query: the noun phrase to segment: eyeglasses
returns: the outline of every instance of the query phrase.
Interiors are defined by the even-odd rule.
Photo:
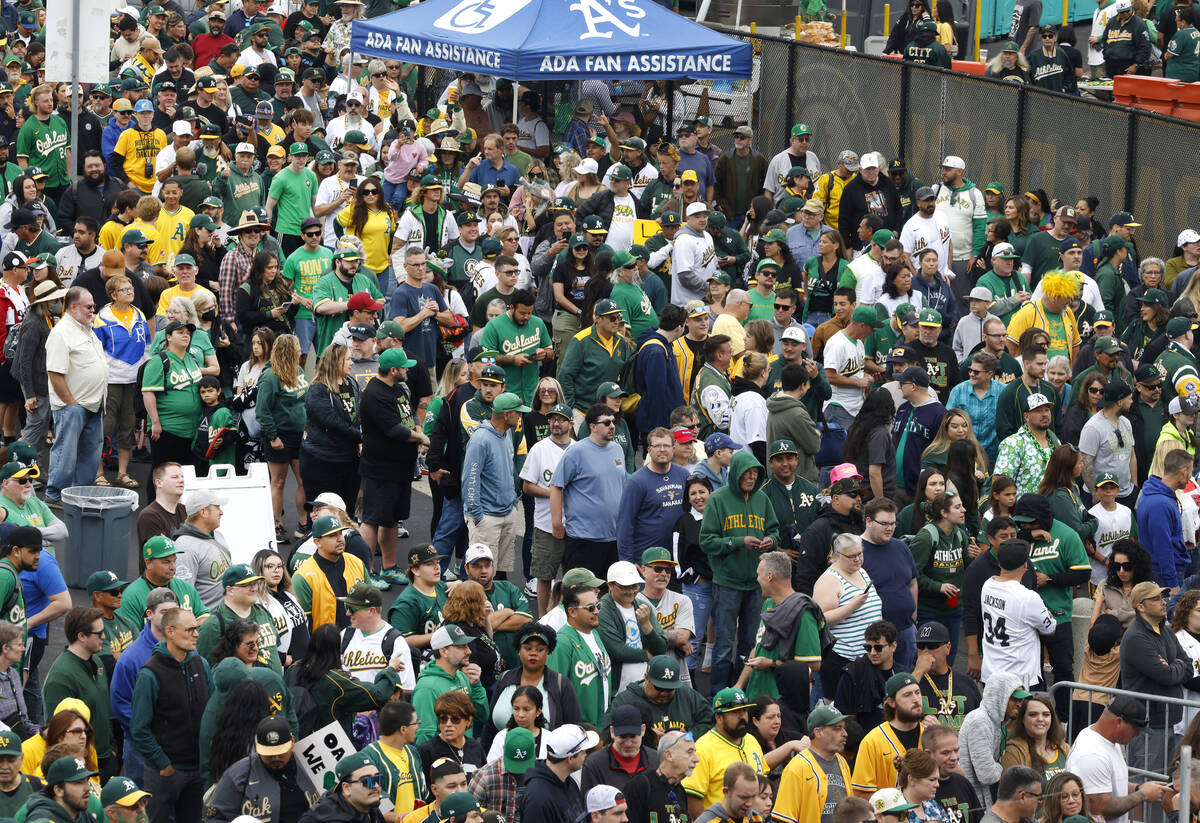
[[[355,783],[360,784],[367,789],[377,788],[381,783],[381,775],[377,774],[371,775],[365,776],[356,780],[347,780],[346,783]]]
[[[190,627],[184,628],[174,626],[170,626],[166,628],[171,629],[194,635],[198,635],[200,629],[198,625]]]
[[[875,524],[883,528],[894,528],[897,526],[897,522],[895,520],[889,521],[884,521],[872,520]]]
[[[86,735],[88,730],[84,727],[75,727],[67,730],[66,734]]]
[[[1035,793],[1027,791],[1021,792],[1028,798],[1039,800],[1039,802],[1043,795],[1042,792]]]
[[[541,387],[537,389],[538,393],[545,394],[557,394],[557,389],[550,387]]]
[[[876,653],[881,653],[889,644],[878,644],[864,643],[863,647],[865,652],[869,653],[873,651]]]
[[[597,611],[599,607],[595,604],[592,604],[584,606],[574,606],[570,608],[581,609],[593,613]]]
[[[1123,571],[1131,571],[1135,568],[1133,562],[1126,561],[1124,562],[1111,562],[1111,565],[1114,570]]]
[[[250,650],[256,651],[261,648],[261,643],[257,640],[252,640],[241,643],[243,644],[240,644]]]
[[[863,560],[863,553],[861,551],[855,554],[847,554],[840,552],[836,553],[849,560]],[[857,497],[857,492],[854,492],[853,495]]]

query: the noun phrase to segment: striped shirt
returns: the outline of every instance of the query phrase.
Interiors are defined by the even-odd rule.
[[[829,627],[834,639],[833,651],[841,657],[852,660],[860,656],[866,627],[872,623],[882,619],[882,602],[877,590],[873,586],[869,586],[871,579],[865,568],[860,570],[865,585],[869,585],[867,601],[837,624]],[[841,588],[837,606],[844,606],[862,593],[863,588],[852,582],[831,566],[823,575],[834,575],[837,579]]]

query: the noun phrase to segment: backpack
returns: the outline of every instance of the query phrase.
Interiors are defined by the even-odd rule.
[[[402,636],[400,631],[390,626],[381,644],[381,650],[387,660],[391,661],[395,647],[396,640]],[[348,627],[343,630],[341,637],[340,651],[344,655],[348,648],[353,638],[356,629],[352,627]]]
[[[328,716],[323,717],[322,713],[308,688],[298,685],[289,685],[288,688],[298,721],[299,738],[301,739],[308,736],[328,723]]]
[[[978,186],[972,186],[968,191],[969,197],[971,204],[972,214],[973,214],[977,204],[976,198],[976,194],[978,191]],[[943,187],[943,184],[939,182],[933,186],[935,193],[935,197],[939,194]]]
[[[936,548],[940,540],[940,535],[935,524],[931,523],[926,523],[917,533],[899,538],[903,543],[911,549],[918,535],[928,530],[932,530],[933,534],[933,544]]]
[[[2,361],[8,363],[13,363],[15,361],[23,327],[23,323],[18,322],[8,329],[4,340]]]
[[[618,384],[627,395],[622,401],[622,413],[631,414],[635,412],[640,404],[641,396],[636,383],[636,363],[639,355],[651,344],[657,345],[670,355],[665,345],[659,339],[649,339],[623,364],[617,380]]]

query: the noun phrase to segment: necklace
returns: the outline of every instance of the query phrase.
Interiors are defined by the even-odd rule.
[[[952,669],[949,669],[947,679],[947,688],[943,691],[938,687],[927,671],[923,678],[928,682],[938,699],[939,704],[935,712],[939,717],[943,717],[948,721],[955,715],[953,695],[953,680],[954,674]]]

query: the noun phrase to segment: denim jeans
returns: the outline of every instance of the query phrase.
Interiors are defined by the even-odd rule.
[[[915,664],[917,652],[916,641],[916,625],[901,629],[898,633],[895,657],[897,668],[908,671],[912,670]]]
[[[385,179],[382,184],[384,197],[385,201],[399,212],[402,213],[405,207],[405,201],[409,194],[406,182],[403,181],[398,184],[389,182]]]
[[[744,591],[712,584],[715,644],[712,663],[710,692],[714,697],[717,692],[735,682],[740,672],[737,668],[743,658],[747,657],[752,650],[757,627],[761,616],[761,590]]]
[[[383,301],[387,303],[396,286],[393,269],[391,264],[382,271],[376,274],[380,291],[383,296]]]
[[[47,500],[60,500],[62,489],[72,486],[92,484],[99,468],[103,443],[103,417],[100,411],[92,412],[79,405],[71,405],[52,411],[55,430],[55,441],[50,452],[50,472],[46,495]]]
[[[441,514],[431,542],[442,556],[447,558],[452,555],[461,533],[465,531],[466,527],[463,512],[461,495],[452,498],[448,497],[443,498]]]
[[[314,318],[310,317],[308,318],[295,318],[293,322],[293,333],[299,338],[301,353],[307,354],[311,348],[316,336],[316,326]]]
[[[40,450],[43,446],[46,434],[49,429],[51,421],[51,413],[48,397],[37,397],[38,402],[34,411],[27,413],[26,424],[21,435],[22,440]]]
[[[687,658],[686,665],[689,670],[694,670],[698,667],[696,651],[707,636],[707,625],[712,615],[713,599],[713,583],[709,582],[682,585],[683,594],[692,602],[696,631],[696,636],[693,643],[694,653]]]
[[[131,736],[127,731],[123,744],[124,774],[140,786],[143,781],[143,773],[145,769],[145,763],[132,741]]]

